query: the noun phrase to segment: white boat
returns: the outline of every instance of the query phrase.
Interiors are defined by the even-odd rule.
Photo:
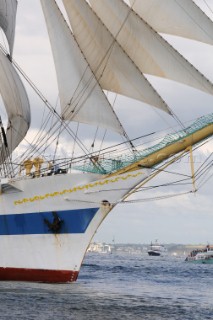
[[[167,251],[165,247],[156,240],[155,243],[152,243],[152,241],[148,250],[148,255],[151,256],[160,256],[164,255]]]
[[[186,257],[185,261],[194,263],[203,264],[213,264],[213,247],[210,247],[208,244],[205,248],[201,249],[196,249],[190,252],[190,254]]]
[[[106,254],[107,253],[112,253],[112,248],[110,244],[102,243],[92,242],[91,244],[90,242],[89,248],[88,246],[87,252],[99,253],[103,254],[102,253]]]
[[[13,55],[17,5],[17,0],[0,0],[0,25],[7,40],[2,43],[0,53],[0,90],[7,117],[1,121],[0,150],[0,280],[55,282],[71,282],[77,279],[83,259],[91,240],[99,226],[113,208],[126,199],[173,163],[190,151],[192,161],[192,147],[196,144],[196,149],[213,134],[213,114],[205,115],[194,122],[183,124],[157,91],[146,75],[165,78],[213,95],[213,84],[163,38],[161,33],[189,38],[212,45],[213,23],[193,1],[160,0],[161,6],[157,0],[136,1],[130,0],[129,4],[121,0],[63,0],[58,8],[57,2],[52,0],[40,0],[40,4],[48,32],[55,66],[60,102],[60,107],[53,106],[29,78],[16,62]],[[182,125],[171,130],[162,141],[144,141],[141,136],[147,136],[142,128],[138,135],[140,139],[130,140],[113,108],[113,100],[107,97],[110,92],[131,98],[129,117],[133,112],[133,105],[136,99],[141,106],[148,105],[158,110],[160,122],[164,116],[167,123]],[[141,129],[148,120],[143,110],[141,114]],[[66,157],[58,150],[60,143],[66,146]],[[35,104],[31,95],[33,90],[41,100]],[[36,130],[35,121],[38,117],[40,121],[40,130]],[[34,9],[32,1],[32,16],[37,18],[37,13]],[[26,29],[18,29],[24,33],[30,27],[26,24]],[[103,142],[107,136],[105,130],[110,133],[107,141]],[[204,167],[210,165],[208,156]],[[125,139],[125,144],[121,142],[120,137]],[[192,172],[193,182],[196,176]],[[37,52],[42,45],[38,44]],[[203,113],[203,102],[201,108]]]

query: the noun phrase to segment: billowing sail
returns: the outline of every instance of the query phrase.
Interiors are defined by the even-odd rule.
[[[9,46],[10,50],[10,54],[12,57],[14,41],[15,29],[16,16],[17,6],[17,0],[0,0],[0,26],[4,31],[5,34],[8,41]]]
[[[176,81],[203,91],[208,93],[213,94],[213,84],[207,79],[170,45],[126,4],[121,0],[97,0],[99,1],[89,0],[93,8],[99,17],[114,36],[120,45],[143,73],[151,75],[165,78]],[[71,3],[75,0],[72,0],[68,3]]]
[[[1,145],[0,148],[1,157],[0,162],[2,163],[12,152],[19,144],[24,138],[28,130],[30,123],[30,107],[28,99],[27,94],[21,80],[13,66],[8,58],[0,50],[0,91],[5,107],[8,117],[8,124],[6,133],[7,147],[5,151],[5,146]]]
[[[168,34],[184,37],[202,42],[213,45],[213,23],[192,0],[129,0],[129,2],[135,12],[141,17],[158,32]]]
[[[169,112],[168,108],[166,104],[143,75],[141,71],[131,58],[107,29],[102,22],[92,10],[85,0],[64,0],[63,2],[70,21],[71,26],[75,37],[91,68],[103,89],[107,90],[136,99],[159,108],[167,112]],[[117,0],[113,2],[116,4]]]
[[[51,0],[41,0],[41,2],[48,30],[56,69],[59,90],[62,113],[62,117],[66,120],[70,120],[90,124],[99,125],[105,127],[123,134],[123,129],[113,110],[90,68],[75,40],[71,32],[55,2]]]

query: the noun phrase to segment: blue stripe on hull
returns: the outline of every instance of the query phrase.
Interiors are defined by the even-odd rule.
[[[55,232],[49,230],[48,226],[47,221],[52,224],[54,220],[54,212],[40,212],[36,213],[18,214],[0,215],[0,235],[17,235],[40,234],[50,234]],[[90,208],[88,209],[83,209],[63,211],[57,211],[56,214],[62,221],[60,229],[57,233],[74,233],[72,234],[80,233],[84,233],[99,208]]]

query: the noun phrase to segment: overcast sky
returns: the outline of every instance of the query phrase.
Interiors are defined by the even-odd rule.
[[[118,243],[148,243],[156,239],[163,243],[213,243],[213,199],[212,195],[213,185],[213,179],[211,179],[195,194],[188,194],[163,200],[146,201],[119,205],[111,212],[97,232],[94,239],[98,241],[110,242],[114,239]],[[18,5],[17,26],[14,50],[14,58],[26,73],[53,105],[56,103],[58,95],[57,86],[52,58],[39,0],[20,0]],[[188,121],[205,114],[212,112],[213,102],[213,97],[190,88],[163,80],[149,79],[182,121]],[[131,138],[151,132],[153,130],[160,130],[174,124],[165,114],[160,117],[153,109],[132,100],[122,97],[118,97],[115,108]],[[211,46],[173,38],[171,43],[203,73],[213,82],[213,50]],[[193,188],[189,184],[187,187],[174,189],[170,187],[139,193],[134,199],[142,200],[153,197],[171,195],[184,191],[189,191]],[[198,153],[195,166],[198,167],[201,163],[213,150],[213,143],[211,142]],[[190,175],[190,165],[187,158],[169,170],[176,172],[181,171]],[[213,14],[206,4],[213,10],[213,0],[203,1],[195,1],[213,18]],[[179,177],[168,173],[152,182],[152,186]],[[32,106],[34,111],[40,108],[38,100],[32,98]],[[129,110],[131,106],[131,121],[126,121],[129,117]]]

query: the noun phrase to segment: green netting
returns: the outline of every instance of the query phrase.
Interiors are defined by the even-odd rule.
[[[95,159],[95,157],[91,160],[86,162],[82,165],[73,167],[76,169],[82,171],[103,174],[108,174],[116,171],[134,163],[150,155],[155,152],[160,150],[163,148],[188,136],[213,123],[213,114],[209,114],[211,115],[204,116],[198,119],[190,126],[183,130],[179,131],[176,133],[166,135],[164,139],[159,143],[153,146],[137,152],[129,154],[125,154],[116,158],[106,159]]]

